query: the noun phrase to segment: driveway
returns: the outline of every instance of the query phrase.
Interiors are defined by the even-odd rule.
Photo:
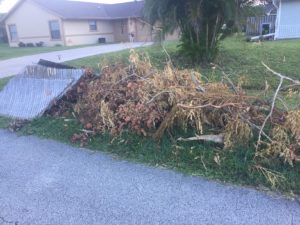
[[[113,52],[119,51],[127,49],[134,48],[151,45],[151,43],[122,43],[118,44],[110,44],[98,46],[87,47],[68,50],[45,53],[15,58],[0,61],[0,78],[8,77],[9,76],[18,74],[25,66],[33,63],[37,63],[41,59],[49,60],[55,62],[63,62],[82,58],[90,56],[98,55]]]
[[[300,225],[300,203],[287,200],[277,196],[272,197],[251,189],[224,185],[196,177],[185,176],[175,172],[158,168],[154,168],[125,161],[116,160],[111,156],[73,147],[53,141],[40,139],[32,136],[24,137],[19,137],[7,131],[0,130],[0,225],[7,225],[116,225],[156,225],[160,224],[171,225],[226,225]]]

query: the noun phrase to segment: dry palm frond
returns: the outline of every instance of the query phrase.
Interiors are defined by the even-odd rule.
[[[231,121],[226,125],[225,130],[224,143],[225,149],[229,149],[237,145],[245,144],[249,142],[249,141],[252,137],[253,136],[251,127],[246,123],[240,119],[239,118],[235,118],[237,119]]]
[[[300,110],[298,109],[296,110],[295,110],[288,112],[288,114],[286,118],[286,122],[285,125],[291,132],[294,138],[295,138],[299,145],[300,145]]]
[[[266,147],[261,149],[257,154],[258,156],[265,157],[278,157],[276,156],[283,158],[285,162],[288,162],[291,166],[293,163],[292,152],[291,148],[290,137],[286,130],[282,127],[281,126],[277,126],[272,129],[272,138],[273,138],[272,142],[268,143],[265,143]]]
[[[102,100],[100,106],[100,112],[98,116],[102,119],[103,126],[106,128],[103,128],[109,130],[115,127],[114,117],[114,113],[110,110],[108,104],[106,103]]]

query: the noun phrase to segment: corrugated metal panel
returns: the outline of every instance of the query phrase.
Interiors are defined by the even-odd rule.
[[[11,79],[4,89],[0,93],[0,115],[17,119],[31,120],[42,115],[52,104],[66,93],[80,78],[84,73],[84,71],[80,69],[60,69],[48,68],[41,66],[28,66],[22,73]]]

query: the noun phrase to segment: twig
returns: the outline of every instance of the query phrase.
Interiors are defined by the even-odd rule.
[[[161,45],[163,49],[163,50],[167,56],[170,64],[171,64],[172,68],[174,68],[174,66],[170,55],[164,46],[164,44],[161,44]]]
[[[206,171],[208,170],[203,160],[203,156],[200,157],[203,167],[204,167]]]
[[[284,79],[282,76],[280,79],[280,82],[275,93],[273,98],[270,112],[265,119],[263,123],[259,132],[259,135],[257,143],[256,149],[257,151],[260,144],[262,136],[262,133],[265,127],[267,122],[272,116],[274,109],[277,98],[278,95],[284,80]]]
[[[172,91],[163,91],[157,94],[153,97],[151,97],[153,98],[146,103],[146,104],[150,104],[151,103],[159,96],[166,93],[172,93]]]
[[[299,88],[297,87],[300,86],[300,84],[291,84],[293,85],[289,85],[282,88],[281,91],[285,91],[289,89]]]
[[[229,83],[236,94],[238,94],[238,91],[234,84],[229,77],[223,70],[222,73],[225,78]]]
[[[229,75],[225,73],[223,68],[220,66],[216,64],[212,63],[210,64],[214,66],[217,68],[219,68],[219,69],[222,73],[223,76],[228,82],[236,94],[240,93],[238,91],[238,90],[232,81],[229,77]]]
[[[197,88],[196,89],[201,92],[205,92],[205,88],[203,87],[202,87],[201,83],[197,80],[195,76],[194,72],[194,70],[191,74],[192,81],[197,85]]]
[[[95,132],[90,130],[82,129],[80,129],[78,130],[86,134],[95,134]]]
[[[132,74],[127,76],[121,79],[115,83],[112,84],[115,85],[116,85],[123,82],[124,81],[132,77],[137,77],[143,80],[145,80],[145,78],[140,76],[135,73]]]
[[[262,64],[268,71],[281,78],[286,80],[290,81],[296,85],[300,85],[300,81],[299,80],[295,80],[291,78],[281,74],[275,71],[268,66],[263,62],[262,63]]]
[[[251,127],[257,129],[259,132],[261,129],[261,127],[260,127],[255,124],[251,122],[247,119],[243,118],[243,116],[241,116],[241,118],[244,122],[248,123]],[[269,137],[271,136],[269,136],[263,131],[262,130],[262,135],[266,138],[271,142],[274,141]]]
[[[209,104],[197,106],[190,106],[181,104],[177,104],[177,106],[182,108],[189,109],[198,109],[202,108],[211,107],[218,109],[221,109],[222,108],[231,106],[236,107],[240,106],[240,104],[238,103],[229,103],[221,105],[214,105],[210,103]]]

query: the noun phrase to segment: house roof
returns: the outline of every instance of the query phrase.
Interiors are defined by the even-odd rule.
[[[64,0],[31,0],[50,12],[54,13],[64,19],[101,19],[105,20],[120,19],[132,17],[142,17],[142,14],[144,6],[144,1],[136,1],[114,4],[108,4],[85,2]],[[18,7],[26,0],[21,0],[8,14],[5,18],[6,18]]]
[[[139,17],[143,17],[144,1],[131,1],[133,2],[128,2],[116,4],[103,4],[104,7],[109,17],[113,18],[117,18],[122,17],[120,18]]]

